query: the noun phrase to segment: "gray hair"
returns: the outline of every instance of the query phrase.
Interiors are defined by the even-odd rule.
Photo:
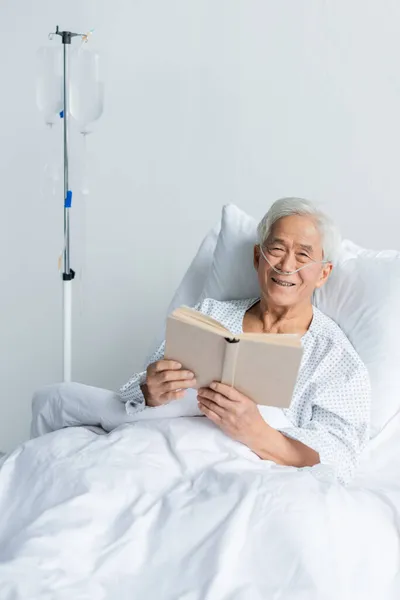
[[[313,219],[321,236],[324,260],[334,263],[337,259],[341,238],[339,233],[331,218],[319,209],[311,202],[307,200],[299,198],[283,198],[274,202],[259,224],[257,230],[259,243],[264,244],[271,232],[272,226],[281,218],[292,215],[307,216]]]

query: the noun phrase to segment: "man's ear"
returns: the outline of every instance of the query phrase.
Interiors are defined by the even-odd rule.
[[[333,268],[333,264],[331,263],[326,263],[323,267],[321,273],[320,278],[315,287],[318,289],[322,287],[325,284],[329,277],[331,273]]]
[[[255,246],[254,244],[253,257],[253,264],[256,271],[258,271],[259,263],[261,254],[260,251],[260,247],[257,243]]]

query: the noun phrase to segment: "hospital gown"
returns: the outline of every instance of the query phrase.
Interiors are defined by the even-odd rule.
[[[298,376],[290,407],[283,412],[293,426],[278,429],[284,434],[303,443],[318,452],[321,464],[330,464],[340,482],[346,483],[352,478],[357,465],[359,456],[369,437],[370,403],[370,383],[367,370],[354,348],[340,328],[317,308],[313,306],[313,318],[308,330],[302,338],[303,354]],[[195,308],[219,321],[234,334],[242,333],[243,319],[247,310],[256,303],[259,299],[249,299],[223,302],[207,298]],[[145,402],[140,386],[146,381],[146,371],[134,375],[120,390],[120,397],[125,403],[129,415],[144,408]],[[165,346],[164,341],[150,359],[150,364],[163,358]]]

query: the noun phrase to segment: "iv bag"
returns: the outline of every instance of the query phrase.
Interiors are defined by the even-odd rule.
[[[78,123],[81,133],[90,133],[89,126],[100,117],[103,111],[104,91],[104,85],[100,78],[100,62],[98,53],[83,46],[78,50],[71,54],[70,71],[70,85],[69,106],[71,115]]]
[[[63,74],[62,53],[60,48],[50,47],[43,47],[38,50],[38,68],[36,86],[36,97],[37,105],[44,117],[46,124],[53,125],[63,108]]]

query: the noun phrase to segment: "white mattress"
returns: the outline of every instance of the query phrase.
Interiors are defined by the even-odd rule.
[[[392,600],[400,598],[400,414],[369,447],[356,480],[347,490],[330,481],[329,471],[319,466],[314,471],[280,467],[260,460],[244,446],[229,439],[204,418],[196,417],[143,421],[121,427],[102,437],[84,428],[65,429],[28,442],[7,458],[0,471],[0,599],[5,600],[33,599],[148,600],[358,600]]]

